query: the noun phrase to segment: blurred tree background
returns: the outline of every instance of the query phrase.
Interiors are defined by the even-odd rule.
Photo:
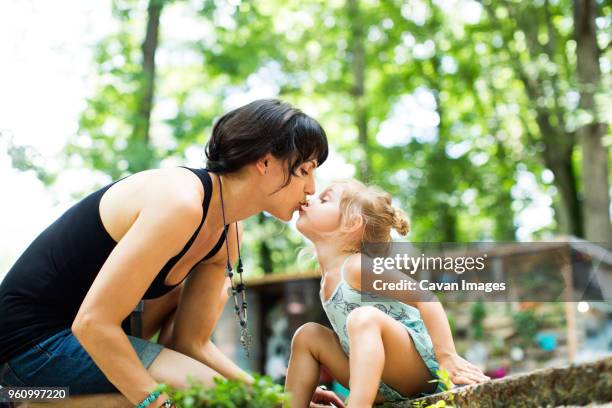
[[[532,235],[535,239],[563,233],[598,242],[612,242],[610,215],[610,150],[612,43],[612,5],[606,1],[586,0],[409,0],[113,0],[112,5],[117,28],[95,46],[96,87],[80,117],[79,130],[65,148],[66,165],[81,166],[110,175],[114,179],[152,167],[184,164],[188,155],[204,158],[203,147],[215,119],[235,106],[236,94],[284,98],[318,118],[327,131],[335,159],[354,166],[354,176],[385,187],[411,216],[410,241],[463,242],[482,240],[516,241],[518,218],[531,202],[535,191],[549,198],[555,218]],[[294,230],[263,213],[245,222],[245,239],[252,271],[259,273],[296,269],[297,252],[305,243]],[[53,175],[37,167],[27,148],[8,146],[15,168],[36,170],[42,180],[53,184]],[[521,180],[531,182],[531,189],[521,188]]]

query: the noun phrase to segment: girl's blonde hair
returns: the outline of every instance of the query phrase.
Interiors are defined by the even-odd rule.
[[[340,237],[346,244],[344,251],[359,252],[363,243],[389,243],[392,239],[390,233],[393,228],[404,237],[409,231],[409,223],[406,213],[401,209],[393,205],[391,195],[378,187],[364,184],[355,179],[337,181],[332,184],[343,188],[340,200],[341,219],[340,224]],[[358,236],[353,236],[351,227],[356,218],[361,218],[362,224]]]

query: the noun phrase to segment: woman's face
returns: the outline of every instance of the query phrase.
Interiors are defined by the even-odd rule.
[[[298,211],[301,205],[306,203],[308,195],[315,194],[316,188],[314,174],[317,165],[315,160],[302,163],[298,168],[295,175],[292,176],[290,182],[285,187],[280,188],[286,181],[286,165],[283,161],[273,158],[267,161],[268,165],[267,171],[269,183],[268,185],[273,186],[271,191],[268,196],[268,202],[265,210],[277,218],[286,222],[290,221],[295,211]]]
[[[325,233],[330,233],[335,231],[339,228],[341,219],[340,205],[340,201],[342,193],[342,187],[337,185],[332,185],[327,188],[317,197],[308,200],[308,204],[301,207],[299,211],[300,215],[297,221],[296,226],[299,231],[308,238],[313,240]]]

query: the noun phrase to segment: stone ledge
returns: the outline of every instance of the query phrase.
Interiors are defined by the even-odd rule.
[[[451,404],[451,394],[454,398],[452,403],[458,407],[496,407],[528,408],[542,406],[556,407],[565,406],[612,406],[612,356],[587,363],[570,365],[565,367],[541,369],[527,373],[518,374],[480,384],[457,388],[445,393],[439,393],[430,396],[390,405],[391,407],[400,408],[414,407],[418,403],[422,403],[426,406],[443,399]],[[588,405],[595,403],[604,405]]]
[[[387,405],[396,408],[412,408],[417,403],[422,403],[426,406],[441,400],[451,402],[450,395],[454,396],[453,404],[459,407],[529,408],[541,406],[565,408],[576,407],[612,407],[612,356],[592,362],[567,366],[568,367],[542,369],[527,373],[513,375],[481,384],[457,388],[447,393],[442,393],[401,403]],[[57,403],[31,403],[18,405],[19,408],[99,408],[104,407],[113,408],[134,407],[121,394],[101,394],[103,395],[76,396]]]

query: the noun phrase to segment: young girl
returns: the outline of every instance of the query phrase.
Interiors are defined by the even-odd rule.
[[[301,207],[297,227],[300,232],[313,242],[322,273],[321,290],[320,294],[324,309],[334,330],[315,323],[304,324],[294,335],[285,390],[292,394],[292,407],[306,408],[313,397],[319,376],[320,365],[325,366],[336,380],[350,389],[349,407],[368,407],[376,403],[396,401],[444,390],[440,382],[429,382],[437,378],[436,371],[442,367],[448,371],[454,384],[471,384],[488,380],[481,370],[457,355],[446,316],[438,301],[404,303],[361,291],[361,243],[366,242],[389,242],[391,228],[405,236],[409,230],[405,213],[392,205],[390,195],[374,187],[369,187],[357,181],[350,180],[334,183],[319,196]]]

